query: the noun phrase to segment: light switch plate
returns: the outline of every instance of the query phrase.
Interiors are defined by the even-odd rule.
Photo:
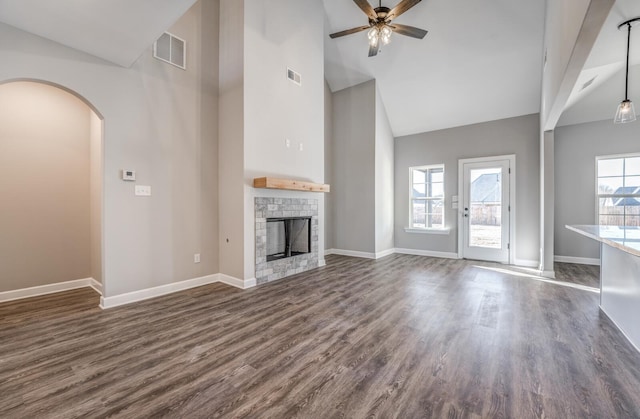
[[[138,196],[151,196],[151,186],[145,185],[135,185],[135,195]]]

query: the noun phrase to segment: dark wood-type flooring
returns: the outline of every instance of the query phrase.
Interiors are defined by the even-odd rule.
[[[0,418],[150,417],[197,418],[291,418],[373,417],[424,418],[640,418],[640,356],[598,309],[598,268],[559,263],[557,281],[544,281],[525,269],[515,269],[495,264],[394,254],[376,261],[338,256],[327,257],[328,266],[245,291],[217,284],[104,311],[97,308],[98,296],[86,289],[0,305]]]

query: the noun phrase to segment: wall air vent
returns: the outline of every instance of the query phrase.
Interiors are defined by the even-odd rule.
[[[597,75],[596,75],[588,81],[583,84],[580,90],[581,91],[585,89],[591,85],[595,80],[597,77]]]
[[[301,75],[295,71],[289,68],[287,68],[287,76],[289,80],[298,85],[301,86]]]
[[[166,32],[154,43],[153,54],[154,57],[160,60],[186,70],[186,42],[172,34]]]

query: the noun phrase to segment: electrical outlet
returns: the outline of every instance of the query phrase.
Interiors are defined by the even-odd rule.
[[[195,253],[197,254],[194,254],[194,263],[200,263],[200,261],[201,255],[199,253]]]
[[[290,148],[291,144],[291,143],[290,139],[285,139],[285,144],[286,148]]]

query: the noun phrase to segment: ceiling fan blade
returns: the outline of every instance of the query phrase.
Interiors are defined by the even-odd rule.
[[[388,25],[393,31],[399,34],[415,38],[423,39],[429,31],[418,28],[406,25],[396,24]]]
[[[368,57],[372,57],[377,55],[379,51],[380,47],[380,42],[379,42],[375,45],[370,45],[368,56]]]
[[[366,30],[370,28],[370,26],[360,26],[362,27],[358,27],[338,32],[329,35],[331,39],[344,36],[360,32]]]
[[[417,4],[422,0],[403,0],[399,3],[387,14],[386,21],[389,21],[396,18]]]
[[[375,20],[377,19],[377,15],[374,9],[371,5],[367,0],[354,0],[354,1],[359,8],[369,17],[369,19]]]

